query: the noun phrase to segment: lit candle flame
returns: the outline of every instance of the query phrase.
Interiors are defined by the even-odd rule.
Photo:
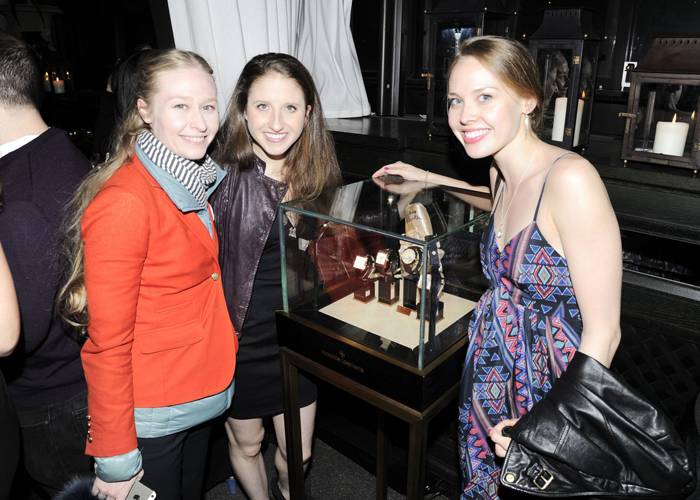
[[[585,99],[586,95],[586,91],[584,89],[581,94],[581,98],[584,99]]]
[[[675,123],[676,121],[677,114],[675,112],[673,116],[672,122]]]
[[[695,112],[694,110],[691,114],[691,121],[694,121],[695,119]]]
[[[49,74],[47,71],[46,73],[45,71],[44,80],[48,81],[51,79],[49,78]]]

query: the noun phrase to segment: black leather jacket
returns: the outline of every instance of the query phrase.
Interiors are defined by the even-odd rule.
[[[240,336],[251,296],[254,279],[262,253],[276,215],[276,211],[287,190],[286,185],[264,175],[265,163],[257,158],[253,167],[246,169],[239,169],[237,165],[227,166],[228,173],[211,199],[219,241],[219,256],[222,273],[222,282],[229,313],[234,326]]]
[[[621,379],[595,360],[579,352],[545,398],[534,406],[509,432],[512,438],[501,473],[502,485],[533,495],[548,497],[590,496],[601,497],[632,496],[636,498],[651,497],[666,500],[687,497],[694,487],[694,475],[683,443],[666,416],[625,384]]]

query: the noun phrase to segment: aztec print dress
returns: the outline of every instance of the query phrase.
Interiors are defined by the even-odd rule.
[[[502,251],[498,248],[492,216],[488,227],[481,240],[480,255],[483,272],[491,285],[476,306],[469,328],[470,341],[462,378],[459,412],[459,449],[462,477],[462,499],[498,499],[500,467],[496,463],[488,431],[501,420],[522,416],[550,390],[552,384],[568,366],[579,345],[582,323],[566,260],[542,236],[536,222],[543,191],[543,184],[532,221],[508,241]]]

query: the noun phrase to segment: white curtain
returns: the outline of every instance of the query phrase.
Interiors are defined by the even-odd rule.
[[[313,76],[319,91],[326,117],[349,117],[364,116],[371,113],[350,28],[350,19],[352,0],[304,0],[303,5],[302,27],[299,33],[298,51],[295,56],[305,64]]]
[[[349,26],[351,0],[168,0],[175,43],[178,48],[195,51],[204,56],[214,69],[220,109],[225,109],[240,72],[247,61],[257,54],[268,52],[281,52],[293,55],[305,64],[313,76],[319,91],[326,117],[347,117],[368,115],[370,111]]]

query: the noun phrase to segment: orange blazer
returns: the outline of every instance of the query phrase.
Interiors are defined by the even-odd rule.
[[[133,410],[137,407],[162,407],[192,401],[224,391],[232,381],[238,342],[227,310],[220,278],[216,230],[213,239],[195,212],[183,214],[135,156],[116,171],[86,209],[82,221],[85,279],[88,301],[89,338],[82,349],[81,356],[88,385],[89,430],[86,451],[88,455],[103,457],[125,453],[137,447]]]

